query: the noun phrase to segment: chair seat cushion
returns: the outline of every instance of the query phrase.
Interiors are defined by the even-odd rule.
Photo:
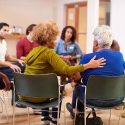
[[[58,99],[55,99],[51,101],[47,101],[39,103],[28,102],[21,99],[20,99],[16,102],[24,105],[25,105],[29,107],[36,108],[43,108],[52,107],[56,107],[58,104]],[[60,96],[60,100],[61,102],[64,96],[61,94]]]
[[[33,98],[24,96],[18,95],[20,99],[28,102],[39,103],[44,102],[50,99],[48,98]]]

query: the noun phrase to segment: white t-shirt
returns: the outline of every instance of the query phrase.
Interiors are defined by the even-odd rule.
[[[7,45],[5,40],[2,40],[1,44],[0,42],[0,61],[4,61],[3,62],[5,61],[5,57],[7,48]]]

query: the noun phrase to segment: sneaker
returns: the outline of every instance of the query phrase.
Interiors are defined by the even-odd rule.
[[[72,106],[70,103],[66,103],[66,107],[67,109],[70,113],[70,116],[73,120],[75,115],[76,114],[74,114]]]
[[[49,113],[52,114],[52,107],[49,107]]]
[[[67,93],[64,89],[62,92],[62,93],[64,96],[68,94]]]
[[[36,115],[41,115],[41,109],[37,109],[33,108],[33,114]]]
[[[41,120],[42,124],[43,125],[48,125],[52,119],[50,116],[43,116]]]
[[[54,118],[52,118],[50,124],[51,125],[57,125],[57,120]]]
[[[124,111],[121,115],[122,118],[125,118],[125,113]]]
[[[17,103],[16,106],[16,107],[21,108],[26,108],[28,107],[22,104]]]
[[[119,106],[114,108],[117,110],[122,110],[122,107],[123,107],[124,110],[125,108],[125,106],[124,106]]]

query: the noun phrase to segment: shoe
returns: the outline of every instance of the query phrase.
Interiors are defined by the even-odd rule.
[[[27,106],[17,103],[16,106],[16,107],[21,108],[26,108]]]
[[[36,115],[41,115],[41,109],[37,109],[33,108],[33,114]]]
[[[66,103],[66,107],[67,109],[70,113],[70,116],[73,120],[75,115],[76,114],[74,114],[72,106],[70,103]]]
[[[51,118],[50,125],[57,125],[57,120],[55,118]]]
[[[125,118],[125,113],[124,111],[121,115],[122,118]]]
[[[43,125],[48,125],[52,119],[50,116],[43,116],[41,120],[42,124]]]
[[[68,94],[67,93],[64,89],[62,92],[62,93],[64,96]]]
[[[49,113],[52,114],[52,107],[49,107]]]
[[[125,109],[125,106],[119,106],[114,108],[117,110],[122,110],[122,108]]]

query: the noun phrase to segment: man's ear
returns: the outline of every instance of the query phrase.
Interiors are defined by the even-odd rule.
[[[93,52],[97,52],[98,50],[98,41],[96,40],[94,40],[93,45]]]

